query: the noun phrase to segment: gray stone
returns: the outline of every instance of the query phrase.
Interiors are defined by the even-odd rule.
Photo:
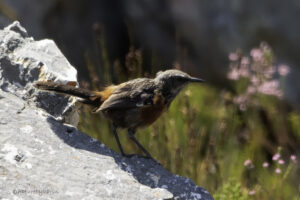
[[[63,116],[62,121],[76,126],[78,123],[78,115],[75,111],[75,98],[64,97],[34,90],[31,83],[39,79],[40,80],[50,80],[63,83],[70,81],[77,82],[77,72],[64,56],[53,41],[46,39],[38,41],[34,41],[33,38],[28,37],[26,30],[20,26],[19,22],[15,22],[0,32],[0,81],[0,88],[6,92],[10,92],[24,99],[30,100],[30,102],[44,109],[51,114],[57,117]]]
[[[205,199],[213,199],[208,192],[194,184],[190,179],[175,175],[167,171],[155,161],[136,156],[129,158],[122,157],[98,141],[81,132],[74,126],[63,124],[61,119],[66,119],[67,114],[70,121],[76,121],[76,109],[73,105],[73,99],[36,91],[32,86],[32,82],[38,79],[61,81],[76,81],[76,70],[71,66],[52,41],[48,40],[36,41],[26,35],[26,31],[17,23],[15,23],[0,32],[0,89],[0,199]],[[73,114],[64,111],[72,107]]]

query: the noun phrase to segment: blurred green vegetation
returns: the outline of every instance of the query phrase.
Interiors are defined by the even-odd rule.
[[[145,148],[167,169],[174,173],[191,178],[197,184],[206,189],[217,199],[299,199],[299,184],[300,176],[297,160],[294,155],[299,151],[300,139],[300,115],[277,95],[269,95],[257,91],[245,97],[247,101],[235,101],[248,92],[247,88],[251,86],[250,77],[243,76],[232,81],[232,88],[228,90],[216,88],[208,83],[201,85],[197,84],[191,85],[181,92],[171,105],[168,111],[150,127],[138,130],[136,137]],[[100,60],[98,64],[91,63],[88,53],[86,58],[92,82],[81,84],[92,89],[99,89],[99,85],[113,81],[121,82],[131,78],[142,76],[142,51],[131,48],[124,62],[118,61],[110,61],[106,52],[102,35],[98,51]],[[89,109],[85,107],[81,110],[80,130],[99,140],[114,150],[119,151],[108,121],[100,114],[91,114]],[[251,61],[248,67],[257,67],[266,69],[273,64],[272,52],[261,48],[263,59]],[[125,130],[118,130],[125,152],[142,154],[133,142],[129,140]],[[231,69],[241,69],[241,55],[238,53],[231,57]],[[256,71],[255,75],[260,77],[262,85],[271,81],[273,77],[265,78],[262,71]],[[277,159],[273,159],[275,154],[280,155]]]

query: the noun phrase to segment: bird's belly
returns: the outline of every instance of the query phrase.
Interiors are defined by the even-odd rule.
[[[140,111],[141,122],[140,126],[146,126],[150,125],[156,121],[161,115],[165,110],[165,107],[162,105],[154,105],[156,106],[145,107],[147,108],[142,108]]]
[[[157,106],[152,106],[144,108],[125,109],[123,110],[110,110],[104,111],[104,113],[105,117],[111,120],[117,127],[124,128],[133,128],[135,129],[140,127],[144,127],[150,125],[157,120],[164,111],[166,109],[162,106],[161,106],[155,105]]]
[[[113,123],[116,126],[122,128],[129,128],[134,127],[138,119],[138,113],[136,109],[113,109],[111,110],[107,110],[103,112],[106,118],[110,119]]]

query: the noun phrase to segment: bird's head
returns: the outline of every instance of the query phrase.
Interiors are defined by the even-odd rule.
[[[176,97],[176,96],[180,91],[180,90],[184,88],[187,84],[195,82],[204,82],[204,80],[199,78],[196,78],[191,76],[186,73],[179,70],[172,69],[172,70],[161,71],[156,74],[155,81],[160,84],[161,84],[163,92],[164,93],[168,95],[171,100]]]

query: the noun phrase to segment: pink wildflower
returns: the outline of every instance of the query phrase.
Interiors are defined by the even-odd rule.
[[[243,57],[241,60],[241,64],[243,65],[247,65],[250,64],[250,61],[248,57]]]
[[[254,61],[260,61],[263,55],[262,51],[258,48],[255,48],[251,50],[250,55],[252,56]]]
[[[281,76],[285,76],[290,72],[290,68],[286,65],[279,65],[278,70],[278,71]]]
[[[251,83],[256,86],[257,85],[259,84],[259,80],[256,76],[252,76],[251,79]]]
[[[277,161],[279,162],[278,163],[282,165],[286,162],[285,161],[281,159]]]
[[[229,56],[229,60],[232,61],[237,61],[238,59],[238,55],[235,53],[230,53]]]
[[[246,93],[250,95],[255,93],[256,92],[256,88],[252,86],[248,86],[247,91]]]
[[[249,195],[255,195],[256,191],[254,190],[250,190],[249,193]]]
[[[247,65],[242,65],[240,69],[239,68],[239,72],[240,76],[245,77],[249,77],[249,71]]]
[[[234,68],[228,73],[227,78],[228,78],[232,80],[238,80],[240,75],[238,70],[235,68]]]
[[[241,96],[237,96],[233,98],[233,103],[237,105],[238,105],[240,110],[243,111],[247,110],[247,98],[249,98],[245,95],[239,95]]]
[[[279,82],[277,80],[273,80],[271,81],[265,82],[258,87],[258,92],[263,93],[261,94],[271,95],[279,97],[283,96],[282,95],[282,93],[279,89],[278,91]]]
[[[280,168],[276,168],[275,173],[280,174],[281,173],[281,169]]]
[[[295,159],[297,159],[296,156],[297,155],[291,155],[290,158],[294,163],[297,163],[297,160]]]
[[[263,165],[264,169],[265,168],[269,167],[269,163],[268,162],[264,162]]]
[[[273,161],[275,161],[279,159],[280,158],[280,154],[276,153],[278,154],[275,154],[272,158]]]
[[[247,97],[243,95],[239,95],[241,96],[234,97],[233,102],[236,104],[241,104],[246,102],[247,101]]]
[[[246,161],[245,159],[244,166],[247,167],[252,168],[255,166],[251,163],[253,162],[249,159],[247,159]]]
[[[241,103],[243,104],[240,104],[239,109],[242,111],[246,111],[247,109],[247,105],[245,103]]]

